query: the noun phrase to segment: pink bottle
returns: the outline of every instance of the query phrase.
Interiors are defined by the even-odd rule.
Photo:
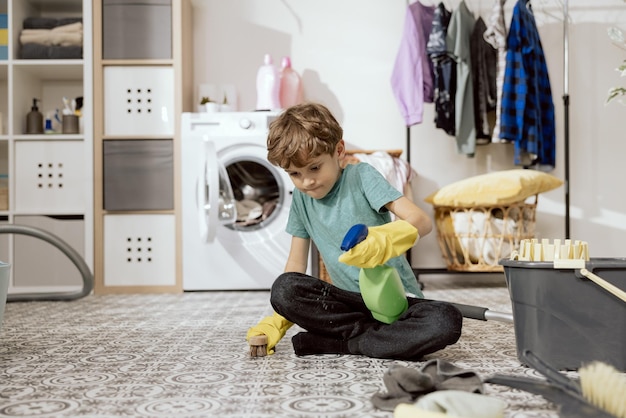
[[[303,100],[303,96],[301,79],[297,72],[291,67],[291,62],[289,57],[283,57],[281,65],[280,78],[280,104],[283,109],[301,103]]]
[[[278,70],[273,64],[272,58],[269,54],[265,54],[264,59],[264,64],[259,69],[257,73],[256,85],[257,89],[257,101],[256,110],[273,110],[280,109],[280,99],[279,95],[280,83],[280,76]]]

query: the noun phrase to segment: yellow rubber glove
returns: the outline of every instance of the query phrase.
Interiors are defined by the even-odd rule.
[[[294,324],[275,312],[274,312],[272,316],[268,316],[262,319],[259,323],[248,330],[246,340],[250,340],[250,337],[261,335],[266,335],[268,339],[267,350],[268,354],[274,354],[274,348],[287,331],[287,330]]]
[[[362,268],[372,268],[383,264],[392,258],[401,255],[417,243],[419,236],[418,230],[413,225],[406,221],[402,220],[398,220],[380,226],[372,227],[368,227],[368,235],[364,240],[339,257],[340,262]]]

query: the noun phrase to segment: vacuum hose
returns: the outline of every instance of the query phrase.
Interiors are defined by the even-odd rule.
[[[25,235],[41,239],[49,243],[57,248],[69,258],[78,269],[83,279],[83,286],[80,291],[68,292],[34,293],[10,294],[7,297],[7,302],[42,301],[50,301],[73,300],[81,298],[90,294],[93,289],[94,283],[93,276],[88,266],[80,254],[59,237],[51,233],[41,229],[24,225],[8,224],[10,225],[0,225],[0,234],[16,234]]]

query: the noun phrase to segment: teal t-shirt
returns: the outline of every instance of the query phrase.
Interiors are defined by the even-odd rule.
[[[347,231],[355,224],[364,224],[368,226],[377,226],[390,222],[390,214],[384,206],[388,203],[396,200],[402,196],[375,168],[366,163],[358,163],[345,168],[336,184],[324,198],[318,200],[308,196],[296,189],[294,192],[286,231],[293,236],[312,240],[316,245],[334,285],[347,291],[359,292],[359,268],[339,262],[338,258],[343,253],[340,246]],[[407,292],[423,297],[412,269],[404,255],[390,259],[387,263],[397,270]]]

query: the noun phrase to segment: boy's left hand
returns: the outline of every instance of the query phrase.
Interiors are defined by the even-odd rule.
[[[373,227],[368,227],[368,235],[364,240],[339,257],[340,262],[362,268],[369,268],[384,264],[391,258],[401,255],[417,243],[419,236],[418,230],[413,225],[402,219],[379,226]]]

